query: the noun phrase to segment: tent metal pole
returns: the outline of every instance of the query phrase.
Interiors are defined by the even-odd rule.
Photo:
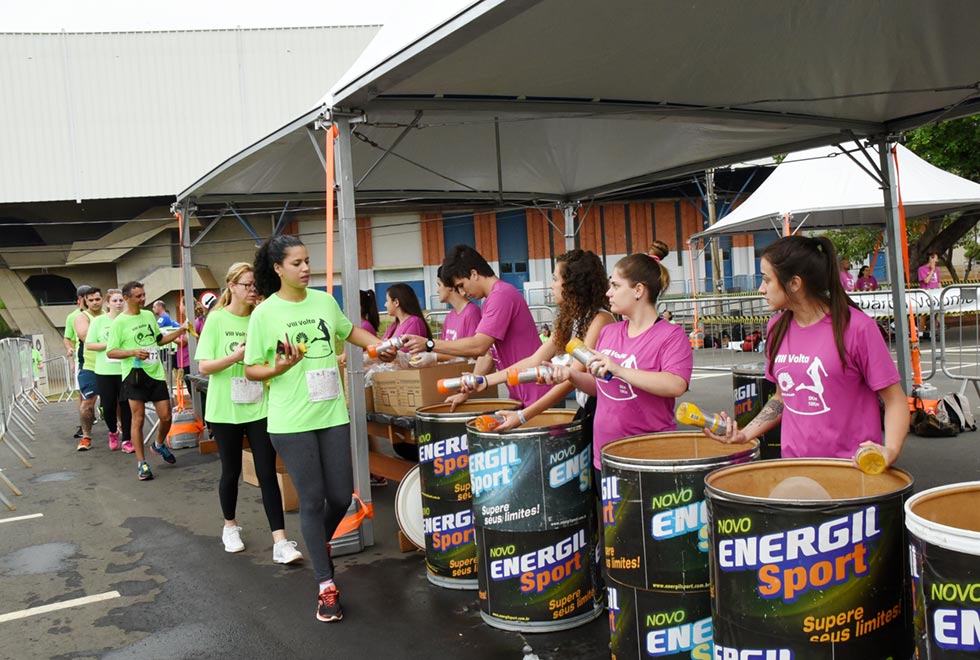
[[[904,238],[901,234],[901,224],[899,216],[898,191],[893,183],[896,179],[895,165],[890,152],[889,143],[886,138],[877,144],[881,171],[886,227],[889,249],[888,271],[891,282],[892,302],[894,313],[896,348],[900,378],[906,394],[910,394],[912,385],[910,370],[911,366],[911,356],[909,336],[909,323],[906,304],[906,288],[901,249]]]
[[[189,321],[193,325],[195,310],[195,300],[193,290],[193,279],[192,246],[190,236],[190,214],[194,212],[190,198],[186,198],[181,202],[180,211],[182,218],[180,243],[182,255],[181,264],[182,271],[181,275],[185,308],[185,321]],[[204,417],[200,394],[194,386],[190,384],[189,391],[193,408],[197,416],[203,421]],[[184,336],[188,343],[188,357],[196,355],[197,340],[192,334],[188,332]],[[190,375],[199,375],[198,363],[193,359],[189,359],[186,369]],[[175,383],[176,387],[183,387],[183,383]]]
[[[572,204],[566,204],[561,206],[565,222],[565,228],[564,235],[566,252],[575,249],[575,217],[576,205]]]
[[[356,220],[352,156],[352,138],[350,118],[341,115],[332,118],[339,132],[335,144],[335,167],[338,189],[337,202],[342,254],[342,283],[345,315],[356,321],[360,319],[360,296]],[[347,343],[347,370],[350,380],[350,426],[353,470],[355,490],[366,504],[371,502],[368,437],[365,400],[363,396],[364,380],[363,352],[359,347]],[[365,519],[360,528],[364,547],[374,545],[373,520]]]

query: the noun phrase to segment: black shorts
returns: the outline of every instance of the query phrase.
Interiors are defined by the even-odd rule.
[[[123,381],[122,388],[122,398],[146,402],[170,401],[169,389],[165,381],[155,379],[147,375],[143,369],[134,367]]]

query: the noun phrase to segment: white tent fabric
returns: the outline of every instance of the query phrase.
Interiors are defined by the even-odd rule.
[[[980,50],[963,48],[980,22],[980,4],[965,0],[936,3],[861,0],[829,6],[822,0],[676,3],[671,0],[509,0],[445,1],[421,8],[412,4],[410,20],[393,18],[326,98],[324,105],[363,115],[352,156],[358,199],[400,199],[413,195],[453,199],[580,200],[719,165],[857,138],[886,135],[939,117],[955,117],[979,110]],[[240,171],[234,157],[222,169],[180,193],[204,201],[209,195],[310,193],[323,191],[322,176],[299,176],[269,158],[275,172]],[[361,183],[362,176],[418,116],[417,123],[384,161]],[[279,136],[297,143],[309,142],[303,128]]]
[[[885,217],[879,180],[871,177],[870,169],[878,167],[877,154],[871,163],[853,142],[841,145],[854,159],[835,147],[823,147],[790,154],[786,158],[745,202],[700,235],[704,236],[747,233],[781,226],[783,214],[790,213],[792,227],[812,228],[863,225],[885,225]],[[900,190],[907,218],[934,216],[980,204],[980,185],[937,168],[917,156],[902,145],[896,145]]]

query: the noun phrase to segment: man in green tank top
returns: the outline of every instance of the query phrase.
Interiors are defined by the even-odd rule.
[[[79,416],[82,436],[76,448],[77,451],[88,451],[91,447],[92,428],[95,417],[95,404],[97,399],[96,378],[94,370],[96,357],[93,351],[84,349],[91,321],[102,313],[102,297],[101,290],[97,287],[90,287],[90,291],[84,297],[86,309],[76,316],[73,321],[74,330],[82,350],[80,354],[78,377],[78,387],[80,395]]]

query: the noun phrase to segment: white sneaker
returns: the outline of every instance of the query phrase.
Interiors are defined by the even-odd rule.
[[[222,533],[222,541],[226,552],[235,553],[243,551],[245,546],[240,536],[241,526],[224,526]]]
[[[285,540],[274,543],[273,552],[273,559],[274,563],[283,564],[290,564],[303,559],[303,555],[296,548],[298,542]]]

